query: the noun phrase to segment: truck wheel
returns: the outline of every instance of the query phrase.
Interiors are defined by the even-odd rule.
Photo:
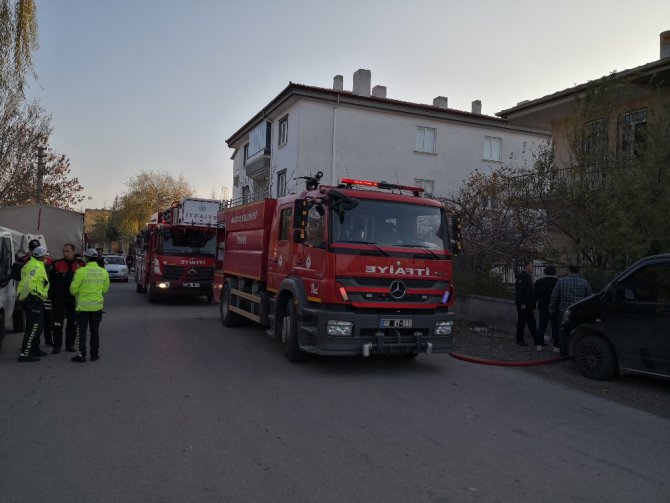
[[[13,329],[14,332],[20,332],[24,331],[25,327],[25,322],[23,309],[19,306],[15,306],[15,308],[12,315]]]
[[[220,314],[221,320],[223,325],[227,327],[234,327],[240,325],[241,318],[238,314],[230,311],[231,295],[232,297],[230,285],[226,283],[223,288],[221,294],[220,310]]]
[[[291,362],[297,362],[304,361],[308,355],[304,351],[300,350],[298,340],[297,317],[296,309],[292,298],[287,305],[286,312],[281,323],[281,334],[284,351],[286,358]]]
[[[582,375],[588,378],[599,380],[606,380],[610,378],[615,374],[617,367],[617,361],[616,356],[612,347],[604,338],[596,336],[586,336],[577,343],[575,354],[575,359]]]
[[[146,297],[149,303],[154,303],[157,301],[157,297],[158,297],[155,291],[155,288],[150,281],[147,285],[146,290]]]

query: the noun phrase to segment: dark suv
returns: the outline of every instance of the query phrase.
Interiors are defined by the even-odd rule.
[[[575,361],[584,376],[594,379],[603,380],[612,377],[617,371],[621,374],[627,372],[670,378],[670,253],[645,258],[631,265],[600,292],[573,304],[565,313],[561,329],[563,341],[562,346]]]

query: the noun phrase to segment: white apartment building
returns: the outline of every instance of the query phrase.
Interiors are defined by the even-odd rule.
[[[486,172],[494,165],[506,163],[527,164],[532,163],[532,152],[549,139],[550,133],[546,130],[510,124],[507,120],[481,114],[481,101],[473,101],[471,113],[448,108],[447,97],[436,97],[432,106],[389,99],[383,86],[371,87],[371,74],[369,70],[359,70],[354,74],[352,91],[343,91],[343,77],[336,75],[332,89],[290,83],[285,89],[227,140],[228,146],[233,149],[233,199],[251,200],[265,193],[277,197],[301,190],[305,186],[296,178],[323,172],[322,183],[336,185],[340,179],[347,177],[421,186],[430,194],[440,197],[453,197],[473,170]]]

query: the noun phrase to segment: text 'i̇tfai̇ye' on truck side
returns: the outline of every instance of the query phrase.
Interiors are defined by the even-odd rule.
[[[460,247],[458,217],[447,212],[442,202],[422,196],[423,188],[362,180],[342,179],[337,187],[319,185],[322,172],[313,177],[306,177],[306,189],[301,193],[278,198],[268,198],[222,209],[218,215],[217,256],[214,284],[214,301],[219,302],[222,322],[227,328],[250,320],[266,327],[268,335],[281,340],[288,361],[302,361],[308,354],[343,355],[399,354],[413,357],[420,353],[447,352],[451,349],[454,331],[454,315],[448,308],[454,304],[455,292],[452,277],[452,258]]]

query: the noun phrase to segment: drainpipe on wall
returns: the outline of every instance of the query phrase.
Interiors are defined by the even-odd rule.
[[[335,106],[333,109],[333,125],[332,140],[331,163],[331,174],[332,178],[331,183],[332,187],[337,185],[336,169],[337,164],[336,159],[336,136],[337,126],[336,113],[339,106],[340,96],[338,93],[337,97],[337,101]]]

